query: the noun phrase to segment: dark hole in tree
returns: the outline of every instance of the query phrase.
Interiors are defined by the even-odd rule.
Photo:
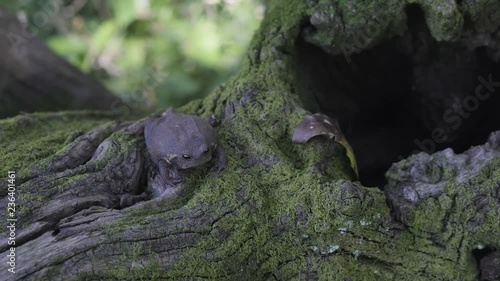
[[[426,25],[424,15],[419,6],[411,5],[406,8],[408,29],[404,36],[392,38],[370,49],[351,54],[330,55],[320,48],[301,39],[296,42],[297,86],[307,109],[314,112],[322,112],[339,120],[344,134],[353,148],[357,159],[361,181],[364,185],[382,187],[385,183],[384,174],[393,163],[421,151],[432,153],[449,147],[459,154],[471,146],[483,144],[491,132],[500,129],[500,64],[494,61],[494,52],[486,47],[467,47],[467,38],[456,42],[436,42]],[[314,32],[314,26],[305,26],[310,32]]]
[[[485,247],[481,249],[474,249],[472,252],[474,258],[476,262],[477,267],[480,268],[481,268],[481,260],[489,255],[494,252],[495,252],[495,249],[491,247]],[[480,280],[482,280],[484,279],[480,277],[485,277],[483,276],[479,276]]]
[[[495,251],[494,248],[489,247],[485,247],[481,249],[474,249],[472,252],[473,256],[477,263],[478,266],[480,261],[483,257],[485,257],[490,254],[494,252]]]

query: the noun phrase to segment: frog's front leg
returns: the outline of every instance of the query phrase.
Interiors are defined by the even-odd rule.
[[[149,186],[153,193],[155,198],[160,198],[171,201],[175,201],[175,200],[183,195],[186,188],[186,183],[180,181],[176,182],[167,179],[166,182],[161,174],[158,174],[150,180]]]
[[[128,135],[142,135],[144,132],[145,126],[155,118],[150,118],[145,119],[130,123],[126,124],[126,126],[124,129],[124,133]]]
[[[175,199],[181,194],[184,189],[185,184],[182,181],[182,177],[180,176],[177,168],[171,165],[164,160],[160,160],[155,168],[158,170],[151,179],[148,185],[149,189],[153,193],[155,197],[167,197],[171,199]]]
[[[166,113],[157,113],[156,115],[150,116],[138,121],[125,123],[124,133],[128,135],[142,135],[144,132],[146,125],[150,123],[164,115]]]
[[[171,165],[165,161],[164,160],[160,160],[157,166],[161,180],[166,183],[168,182],[173,183],[178,183],[182,181],[182,180],[181,176],[180,176],[177,168]]]

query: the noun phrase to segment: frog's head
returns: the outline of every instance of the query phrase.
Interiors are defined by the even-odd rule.
[[[172,155],[168,155],[165,159],[168,163],[170,163],[175,166],[179,169],[187,169],[196,167],[201,166],[205,164],[211,160],[215,147],[211,145],[203,143],[195,147],[191,146],[187,146],[186,149],[179,150],[179,154]]]

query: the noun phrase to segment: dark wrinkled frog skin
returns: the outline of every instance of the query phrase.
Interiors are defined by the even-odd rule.
[[[217,149],[218,143],[215,131],[208,121],[196,116],[181,114],[170,110],[161,115],[163,116],[146,124],[144,132],[147,147],[153,161],[157,164],[160,160],[164,160],[173,167],[177,169],[186,169],[201,166],[210,161],[214,153]]]
[[[170,109],[165,112],[159,118],[152,118],[134,123],[125,130],[129,134],[136,134],[144,132],[146,146],[152,161],[155,164],[153,176],[149,181],[148,188],[156,197],[165,197],[171,199],[175,199],[181,195],[186,187],[183,181],[182,175],[186,175],[190,169],[192,169],[203,166],[215,157],[217,158],[217,165],[219,171],[225,168],[226,160],[224,152],[218,145],[218,140],[215,131],[208,121],[197,116],[178,113]]]

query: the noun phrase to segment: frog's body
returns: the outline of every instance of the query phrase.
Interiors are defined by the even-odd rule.
[[[218,140],[215,131],[208,121],[197,116],[182,114],[169,109],[160,116],[162,117],[147,119],[133,124],[127,128],[127,132],[131,134],[144,132],[145,140],[148,152],[152,161],[155,165],[153,176],[150,180],[149,188],[155,196],[168,197],[172,199],[176,199],[185,188],[180,175],[178,171],[204,166],[216,155],[218,170],[224,169],[226,164],[226,160],[224,152],[218,144]]]
[[[215,131],[209,123],[209,122],[196,116],[182,114],[169,110],[160,117],[146,124],[144,132],[147,148],[154,163],[164,160],[174,168],[179,169],[186,169],[201,166],[211,160],[213,154],[217,149],[218,143]]]

